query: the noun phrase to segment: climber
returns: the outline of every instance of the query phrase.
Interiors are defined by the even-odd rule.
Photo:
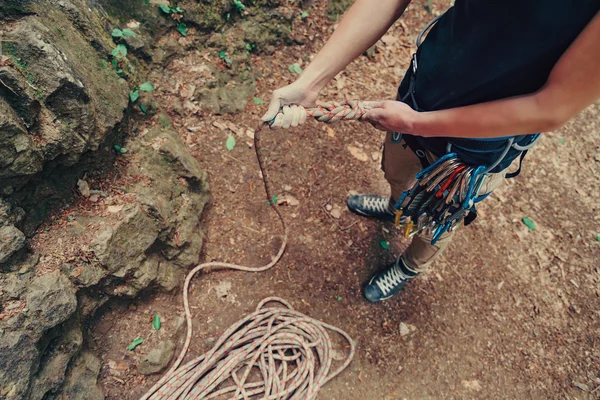
[[[400,195],[411,186],[417,173],[452,149],[465,164],[492,167],[476,194],[484,195],[501,186],[512,162],[518,158],[522,161],[527,148],[535,142],[539,132],[556,130],[600,97],[600,0],[586,0],[567,2],[556,0],[456,0],[454,6],[426,26],[417,41],[418,49],[404,78],[400,84],[396,100],[364,102],[368,110],[363,119],[379,129],[387,132],[384,144],[382,168],[391,188],[391,197],[368,194],[350,196],[347,201],[350,210],[360,215],[394,222]],[[305,107],[314,106],[321,89],[353,60],[374,44],[404,12],[411,0],[356,0],[330,38],[294,83],[273,91],[267,113],[262,117],[263,121],[272,121],[271,128],[286,128],[303,123],[306,118]],[[444,231],[432,242],[431,232],[414,236],[411,244],[397,260],[372,277],[363,290],[368,301],[377,302],[389,298],[431,264],[446,248],[457,230]],[[476,215],[473,207],[471,217],[465,219],[465,225]]]

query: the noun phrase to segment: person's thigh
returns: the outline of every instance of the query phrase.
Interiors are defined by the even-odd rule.
[[[421,165],[418,158],[406,144],[404,141],[399,138],[399,134],[388,132],[385,139],[382,164],[382,168],[384,172],[385,179],[389,182],[393,199],[397,200],[403,191],[408,189],[414,184],[416,175],[421,169]]]

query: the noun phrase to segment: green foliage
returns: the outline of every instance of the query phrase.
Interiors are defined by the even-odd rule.
[[[143,343],[143,338],[139,337],[138,337],[129,344],[127,348],[129,351],[133,351],[135,348]]]
[[[246,7],[240,0],[233,0],[233,3],[238,13],[242,14],[243,11],[245,11]]]
[[[310,14],[306,11],[305,11],[303,12],[302,12],[300,16],[301,16],[301,19],[306,19],[309,15]]]
[[[226,143],[226,147],[228,151],[232,151],[236,144],[235,136],[231,135],[227,138]]]
[[[112,34],[111,32],[112,37],[117,38],[122,38],[124,35],[122,30],[115,28],[114,30],[113,28]]]
[[[132,103],[134,103],[138,100],[139,96],[139,92],[138,88],[133,89],[135,90],[130,91],[130,95],[129,96]]]
[[[160,4],[162,5],[159,5],[160,10],[166,14],[171,14],[175,13],[182,14],[184,11],[180,6],[172,7],[169,6],[164,4]]]
[[[380,243],[380,245],[383,249],[388,250],[389,250],[390,246],[389,248],[389,243],[385,240],[381,240]]]
[[[112,56],[117,59],[121,59],[127,56],[127,47],[123,44],[118,44],[112,52]]]
[[[155,314],[152,325],[155,330],[159,330],[161,327],[161,320],[159,315],[157,314]]]
[[[229,66],[233,65],[232,64],[232,60],[229,57],[228,53],[225,51],[221,50],[218,54],[220,58],[221,59]]]
[[[140,110],[145,114],[147,113],[147,108],[144,104],[140,103],[139,106]]]
[[[247,52],[251,52],[255,49],[256,45],[252,43],[246,42],[245,43],[245,48]]]
[[[145,82],[139,86],[139,89],[143,91],[153,91],[154,89],[152,83],[148,82]]]
[[[133,30],[127,29],[123,29],[122,32],[123,36],[136,36],[135,32],[131,31]]]
[[[260,105],[264,105],[265,103],[262,99],[255,97],[253,97],[253,101],[257,104]]]
[[[535,231],[536,230],[536,226],[533,220],[527,217],[523,217],[525,218],[522,218],[522,222],[531,230]]]
[[[187,29],[187,25],[184,23],[179,23],[176,28],[177,31],[183,36],[187,36],[188,31]]]
[[[288,69],[290,70],[289,71],[297,74],[301,74],[303,70],[302,69],[299,64],[295,63],[291,64]]]

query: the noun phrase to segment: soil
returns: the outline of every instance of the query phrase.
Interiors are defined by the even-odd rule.
[[[600,105],[594,105],[557,132],[547,133],[526,158],[523,172],[480,205],[481,216],[460,234],[440,260],[396,297],[373,306],[362,297],[361,286],[407,246],[392,226],[355,216],[345,209],[345,199],[350,191],[386,194],[389,190],[379,167],[383,133],[366,124],[351,122],[327,126],[311,121],[299,128],[264,132],[263,143],[275,192],[298,199],[279,206],[291,231],[287,252],[273,269],[259,274],[225,271],[208,272],[196,278],[190,290],[194,316],[194,339],[188,358],[205,352],[228,326],[253,309],[263,297],[274,295],[287,299],[300,311],[346,330],[358,343],[357,355],[349,368],[320,391],[320,399],[587,399],[600,398],[600,223],[600,156],[600,127],[598,121]],[[155,85],[157,99],[208,174],[214,202],[205,214],[206,238],[202,260],[221,260],[255,267],[269,262],[280,244],[278,221],[266,203],[251,138],[247,137],[267,107],[250,101],[242,115],[216,116],[175,106],[190,98],[191,86],[201,87],[204,78],[196,72],[207,62],[225,68],[216,54],[188,53],[172,61],[163,71],[162,83]],[[158,379],[159,375],[143,376],[136,371],[137,361],[166,337],[174,334],[182,308],[181,293],[150,293],[133,303],[113,303],[89,330],[94,348],[104,362],[100,379],[107,399],[137,399]],[[420,3],[413,3],[404,16],[377,45],[373,57],[362,56],[324,90],[321,99],[391,99],[408,63],[418,29],[432,17]],[[296,74],[287,69],[292,62],[305,66],[336,26],[325,17],[326,4],[316,3],[305,20],[295,22],[293,33],[306,38],[304,45],[280,48],[271,56],[253,56],[258,89],[255,96],[267,102],[271,90],[292,81]],[[146,341],[133,351],[127,351],[128,344],[139,335]],[[164,326],[158,331],[152,330],[153,315],[160,314]],[[224,143],[231,134],[237,139],[235,149],[228,151]],[[333,218],[327,206],[342,208],[340,219]],[[527,216],[536,223],[534,231],[521,222]],[[347,146],[357,147],[362,159],[352,156]],[[390,249],[383,248],[380,241],[389,241]],[[435,4],[434,12],[444,9]]]

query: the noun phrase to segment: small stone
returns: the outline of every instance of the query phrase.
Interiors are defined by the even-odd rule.
[[[91,202],[95,203],[99,201],[100,196],[97,194],[91,194],[89,198],[90,202]]]
[[[292,190],[292,186],[288,185],[284,185],[283,188],[284,191],[289,192]]]
[[[0,227],[0,263],[7,261],[11,256],[13,254],[22,248],[25,244],[25,237],[23,233],[18,229],[11,225]]]
[[[90,190],[89,185],[86,180],[79,179],[77,183],[78,190],[81,194],[81,195],[85,197],[89,197],[90,195]]]
[[[371,156],[372,156],[373,161],[377,161],[379,158],[380,153],[378,152],[373,152]]]
[[[342,213],[342,210],[338,205],[334,206],[330,212],[331,216],[336,219],[338,219],[340,218]]]
[[[139,373],[146,375],[154,374],[159,372],[165,368],[173,357],[175,349],[175,343],[169,339],[164,341],[160,342],[158,346],[143,357],[139,363],[137,368]]]
[[[327,204],[325,207],[327,211],[331,211],[332,209],[333,208],[331,204]]]

